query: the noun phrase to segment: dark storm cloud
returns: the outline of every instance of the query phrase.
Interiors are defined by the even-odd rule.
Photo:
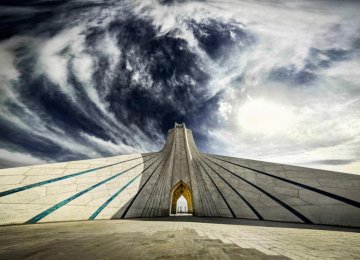
[[[293,65],[289,65],[291,66],[277,68],[272,70],[269,76],[269,79],[276,81],[283,82],[287,82],[291,84],[298,85],[306,85],[310,83],[314,80],[316,79],[316,74],[315,74],[311,71],[306,69],[298,70]]]
[[[353,69],[358,67],[360,43],[359,38],[358,3],[347,1],[332,6],[323,1],[244,1],[227,1],[101,0],[23,1],[1,1],[0,17],[0,165],[14,165],[18,159],[22,164],[69,160],[157,150],[161,148],[168,129],[173,127],[175,121],[184,123],[192,129],[197,143],[203,151],[220,154],[286,163],[333,159],[351,160],[359,147],[356,142],[358,131],[359,78]],[[284,154],[293,154],[285,159]],[[323,161],[319,165],[330,165]]]
[[[36,122],[32,131],[22,127],[17,123],[1,117],[0,125],[2,134],[0,138],[1,147],[11,151],[27,153],[39,158],[58,161],[80,159],[94,156],[109,156],[122,151],[114,148],[119,144],[142,150],[144,138],[154,147],[160,148],[168,129],[173,127],[174,122],[185,122],[189,128],[203,122],[216,122],[216,112],[221,92],[209,97],[207,86],[210,76],[202,59],[189,45],[187,41],[179,37],[175,29],[162,34],[159,29],[147,16],[141,17],[134,14],[130,8],[125,8],[110,17],[104,12],[106,3],[87,4],[77,1],[41,1],[23,2],[19,1],[10,3],[12,10],[2,11],[1,30],[1,39],[19,36],[36,37],[42,42],[50,42],[46,55],[39,57],[38,42],[21,42],[12,47],[16,68],[19,73],[16,81],[12,81],[12,90],[16,95],[16,99],[9,98],[3,105],[10,117],[17,118],[25,125],[30,126]],[[199,45],[211,58],[218,59],[225,57],[232,48],[241,46],[252,38],[239,25],[211,19],[198,22],[188,19],[187,24],[199,41]],[[52,38],[86,21],[90,24],[79,33],[84,39],[81,53],[74,52],[72,45],[59,39],[51,42]],[[80,54],[90,57],[94,66],[87,85],[79,79],[76,62]],[[93,88],[105,106],[107,111],[115,117],[115,121],[108,118],[100,104],[95,103],[89,88]],[[39,64],[52,56],[56,57],[57,64],[47,72]],[[119,52],[111,53],[102,45],[107,37]],[[194,134],[201,148],[206,142],[206,136],[195,130]],[[30,8],[23,14],[14,15],[14,10],[21,8]],[[81,146],[78,151],[68,145],[75,140]],[[113,151],[106,148],[107,141],[114,147]],[[63,142],[55,136],[61,136],[65,138]],[[47,134],[37,133],[38,128]],[[96,18],[98,22],[93,23],[92,18]],[[80,69],[86,65],[80,63]],[[63,74],[67,78],[59,78]],[[6,13],[13,13],[8,17]]]
[[[288,83],[294,85],[309,85],[318,78],[317,73],[321,72],[321,70],[330,68],[338,63],[343,61],[352,59],[356,55],[359,50],[359,39],[355,37],[349,45],[336,48],[331,48],[321,49],[314,47],[310,48],[308,52],[308,56],[305,60],[302,68],[296,68],[295,64],[290,64],[287,66],[283,66],[272,69],[269,74],[269,79],[275,81]]]
[[[31,34],[39,36],[43,35],[49,37],[53,36],[64,28],[72,26],[75,23],[84,19],[83,23],[88,19],[97,18],[89,16],[92,9],[103,8],[110,8],[115,4],[111,1],[107,2],[89,2],[69,0],[51,0],[49,1],[33,0],[26,1],[22,0],[17,0],[11,1],[5,0],[0,2],[0,40],[6,39],[16,35],[27,34]]]
[[[206,2],[206,0],[158,0],[159,3],[163,5],[171,5],[184,3],[195,2]]]
[[[209,56],[213,59],[218,59],[220,58],[225,59],[234,51],[233,48],[236,47],[242,48],[254,43],[254,37],[243,29],[241,24],[225,22],[218,21],[213,19],[209,19],[202,22],[196,22],[192,20],[188,22],[188,26],[190,27],[199,43],[200,47],[204,49]]]
[[[81,158],[81,155],[74,153],[73,151],[67,150],[40,135],[37,135],[33,133],[29,133],[20,129],[15,125],[10,122],[4,120],[0,120],[0,124],[1,138],[0,142],[2,148],[4,148],[21,152],[29,152],[34,156],[49,160],[54,158],[58,158],[62,160],[69,160]]]
[[[317,164],[334,165],[346,165],[350,163],[356,162],[358,160],[351,160],[339,159],[337,160],[322,160],[312,161],[309,163]]]
[[[281,67],[273,69],[270,73],[269,78],[271,80],[282,82],[287,82],[294,85],[308,85],[318,78],[316,74],[322,69],[330,68],[334,63],[342,61],[351,58],[351,51],[342,49],[334,49],[320,50],[315,48],[311,48],[309,52],[309,58],[305,62],[303,68],[297,70],[296,66],[291,64],[286,67]]]
[[[126,50],[121,55],[120,62],[117,66],[112,85],[108,87],[109,91],[106,98],[110,105],[110,109],[114,112],[118,120],[141,126],[146,125],[148,118],[157,118],[161,129],[165,133],[174,121],[186,121],[187,114],[197,110],[199,105],[206,101],[203,97],[206,91],[206,86],[209,76],[201,67],[201,61],[197,55],[190,50],[186,41],[177,37],[172,31],[158,37],[158,30],[150,21],[135,17],[127,17],[127,20],[117,20],[110,23],[106,32],[101,28],[90,28],[87,40],[89,51],[94,43],[108,33],[115,37],[117,45],[122,50]],[[93,53],[98,59],[100,70],[93,75],[99,92],[106,83],[103,74],[110,66],[107,59]],[[139,66],[145,66],[143,73],[148,75],[152,82],[148,86],[144,86],[144,82],[133,81],[134,74],[139,73]],[[152,132],[145,132],[150,136]]]
[[[59,10],[63,8],[69,1],[36,1],[38,0],[30,1],[22,1],[18,0],[16,1],[1,1],[0,20],[0,40],[6,39],[19,34],[26,33],[40,25],[46,27],[47,21],[49,21],[58,14]],[[59,23],[60,24],[52,24],[52,32],[57,31],[64,27],[64,25]]]

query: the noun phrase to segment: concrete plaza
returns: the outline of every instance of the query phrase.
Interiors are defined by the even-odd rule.
[[[290,259],[360,259],[360,230],[346,228],[297,224],[217,218],[211,218],[187,217],[174,217],[143,219],[111,220],[85,221],[4,226],[0,227],[0,259]]]

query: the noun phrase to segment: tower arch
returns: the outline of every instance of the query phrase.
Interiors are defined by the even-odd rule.
[[[176,208],[178,199],[182,196],[186,199],[188,207],[187,212],[191,214],[193,214],[193,202],[192,193],[190,188],[186,183],[181,180],[173,187],[173,188],[171,192],[170,213],[171,214],[176,214]]]

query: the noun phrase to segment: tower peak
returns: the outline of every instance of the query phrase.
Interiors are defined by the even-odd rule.
[[[186,128],[185,123],[184,122],[179,124],[176,122],[175,123],[174,128]]]

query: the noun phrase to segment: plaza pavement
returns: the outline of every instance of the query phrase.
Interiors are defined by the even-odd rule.
[[[142,219],[85,221],[4,226],[0,227],[0,259],[163,259],[326,259],[360,259],[360,230],[346,228],[297,224],[217,218],[211,218],[187,217],[177,217]]]

